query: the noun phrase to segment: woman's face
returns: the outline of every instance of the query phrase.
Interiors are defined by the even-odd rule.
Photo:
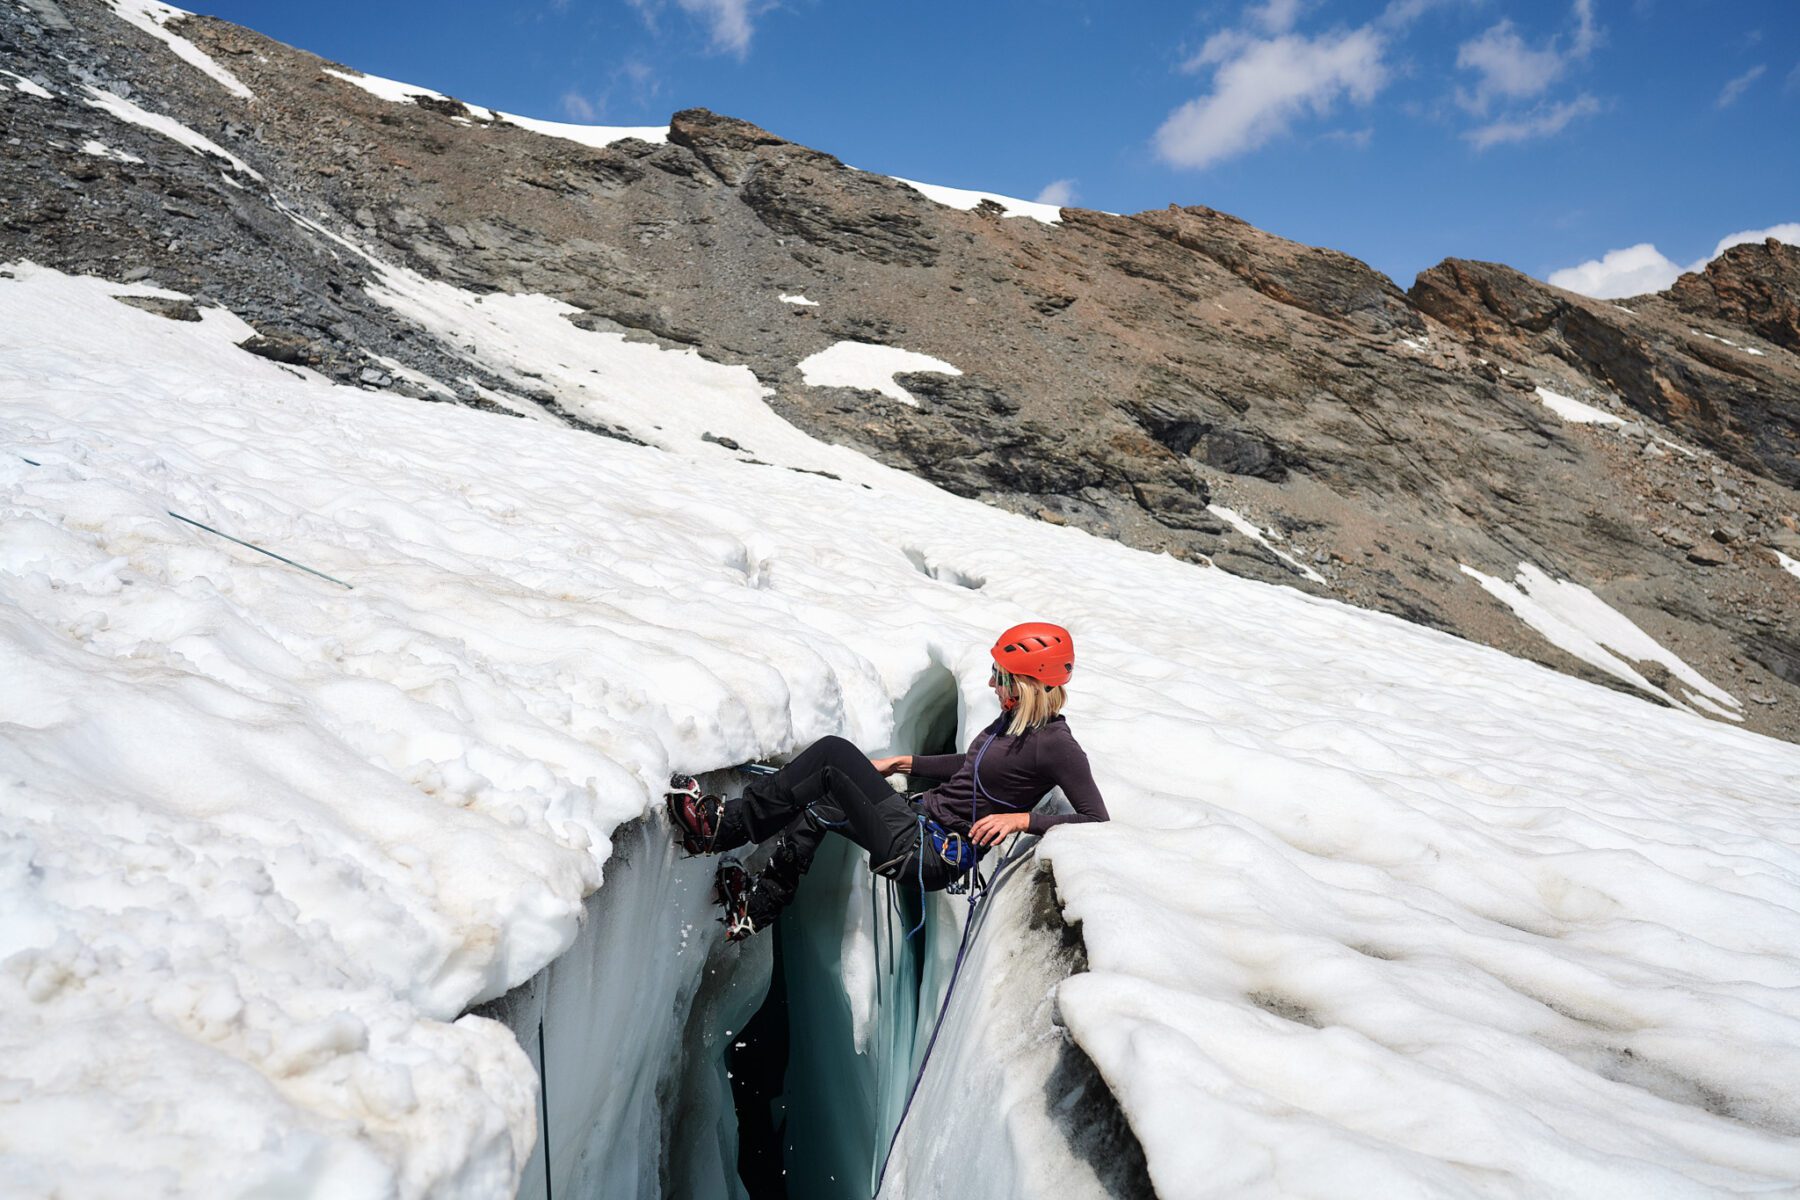
[[[1001,673],[997,667],[991,669],[989,685],[998,700],[1003,706],[1008,698],[1007,684],[1003,680]]]

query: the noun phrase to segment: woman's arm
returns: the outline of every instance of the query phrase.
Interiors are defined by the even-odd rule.
[[[1095,782],[1085,752],[1072,740],[1055,745],[1045,765],[1075,811],[1064,814],[1031,813],[1027,832],[1039,836],[1055,825],[1108,821],[1109,815],[1103,799]]]
[[[871,759],[871,764],[884,777],[898,773],[903,774],[911,774],[913,770],[914,756],[905,755],[886,758]]]
[[[967,753],[956,753],[939,755],[921,755],[907,756],[909,766],[906,773],[933,779],[947,780],[955,776],[967,759]]]

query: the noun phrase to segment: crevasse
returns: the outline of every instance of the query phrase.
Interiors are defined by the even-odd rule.
[[[520,1197],[867,1198],[874,1192],[944,996],[968,906],[960,896],[919,897],[868,873],[864,852],[840,839],[829,840],[778,928],[736,947],[719,938],[710,897],[713,861],[684,859],[660,819],[644,819],[619,832],[605,885],[589,899],[578,942],[543,972],[480,1011],[512,1028],[540,1076],[540,1137],[521,1183]],[[1051,988],[1080,963],[1079,938],[1057,915],[1048,872],[1028,864],[993,901],[980,948],[972,955],[889,1166],[882,1195],[1032,1195],[1029,1165],[1003,1127],[1027,1109],[1026,1124],[1088,1156],[1095,1171],[1072,1194],[1148,1193],[1136,1144],[1092,1067],[1054,1030]],[[937,753],[955,743],[959,721],[953,676],[935,669],[896,707],[896,747]],[[713,790],[733,786],[729,771],[704,779]]]

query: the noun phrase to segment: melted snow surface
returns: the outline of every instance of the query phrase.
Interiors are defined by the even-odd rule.
[[[1629,663],[1652,663],[1664,668],[1690,690],[1686,698],[1721,716],[1741,721],[1740,703],[1591,592],[1570,580],[1553,580],[1532,564],[1522,563],[1514,582],[1509,584],[1462,564],[1461,569],[1553,644],[1580,659],[1655,696],[1678,705],[1684,702],[1648,680]]]
[[[717,414],[777,440],[781,422],[752,415],[753,381],[709,375],[691,357],[574,330],[547,301],[490,296],[480,305],[390,275],[392,302],[457,325],[496,370],[533,369],[566,405],[585,369],[617,372],[593,403],[638,421],[634,388],[662,397],[668,450],[325,383],[236,350],[249,327],[218,309],[181,324],[113,302],[116,286],[16,264],[0,292],[0,830],[0,1076],[10,1183],[28,1194],[508,1195],[534,1137],[534,1077],[509,1033],[462,1010],[534,973],[572,941],[583,894],[604,880],[613,830],[649,809],[665,775],[788,753],[831,731],[882,751],[900,699],[945,668],[958,682],[964,736],[989,716],[987,640],[1016,619],[1054,616],[1074,629],[1083,659],[1069,711],[1115,820],[1054,831],[1040,846],[1092,968],[1055,989],[1055,1009],[1121,1100],[1164,1197],[1773,1195],[1800,1179],[1800,749],[1632,699],[1434,632],[964,502],[872,464],[841,482],[747,462],[686,437]],[[346,591],[167,517],[170,508],[354,583]],[[1011,1077],[998,1069],[992,1090],[956,1089],[928,1120],[955,1131]],[[909,1167],[926,1179],[932,1126],[908,1127]],[[982,935],[998,963],[1014,926],[998,921]]]
[[[572,141],[594,148],[599,148],[630,137],[655,144],[667,141],[667,127],[617,127],[563,123],[524,117],[465,103],[471,113],[483,121],[503,121],[540,134]],[[397,103],[412,103],[416,97],[451,99],[442,93],[430,89],[377,76],[325,68],[323,73],[354,85],[386,101]],[[469,124],[468,120],[458,118],[460,123]]]
[[[891,398],[916,407],[917,400],[894,380],[899,373],[932,372],[957,376],[962,374],[960,369],[934,357],[896,347],[855,341],[840,341],[827,349],[811,355],[798,364],[804,383],[816,387],[844,387],[876,391]]]
[[[1565,421],[1572,423],[1623,425],[1624,421],[1615,415],[1540,386],[1535,389],[1536,394],[1543,404]]]
[[[119,17],[163,42],[179,57],[210,77],[234,95],[244,99],[253,99],[253,92],[232,73],[187,40],[166,29],[168,22],[191,16],[190,12],[153,0],[106,0]]]
[[[1048,224],[1060,223],[1061,206],[1034,201],[1028,201],[989,192],[956,188],[891,177],[910,187],[937,203],[964,211],[972,210],[984,201],[991,201],[1001,206],[1005,217],[1026,217]]]
[[[168,116],[146,110],[117,95],[89,85],[85,89],[88,97],[84,103],[107,112],[119,120],[148,129],[204,155],[210,155],[230,164],[234,170],[260,181],[264,178],[240,159],[207,138]]]
[[[1777,550],[1773,551],[1781,567],[1797,577],[1800,577],[1800,562]]]

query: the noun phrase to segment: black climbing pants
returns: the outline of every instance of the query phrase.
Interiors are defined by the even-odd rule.
[[[828,736],[814,743],[774,775],[756,780],[747,786],[741,798],[727,802],[715,848],[721,851],[778,837],[771,858],[757,879],[750,898],[750,916],[758,929],[766,928],[792,899],[825,836],[832,831],[849,838],[869,853],[871,870],[902,884],[922,885],[927,892],[942,889],[960,874],[935,851],[928,836],[921,836],[920,812],[903,796],[894,790],[859,749],[844,738]]]

